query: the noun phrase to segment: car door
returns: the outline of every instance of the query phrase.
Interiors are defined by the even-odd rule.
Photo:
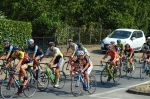
[[[130,39],[130,45],[135,51],[136,49],[138,44],[137,43],[138,39],[137,38],[137,31],[134,31],[132,34],[131,38]]]
[[[145,43],[145,39],[143,34],[142,31],[137,31],[137,48],[140,49],[143,45]]]

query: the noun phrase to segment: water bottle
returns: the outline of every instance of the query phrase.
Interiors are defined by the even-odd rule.
[[[16,80],[18,85],[20,85],[20,81],[18,80]]]

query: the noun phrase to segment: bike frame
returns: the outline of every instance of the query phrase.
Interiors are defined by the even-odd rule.
[[[80,84],[80,81],[82,82],[83,88],[86,88],[87,87],[87,84],[85,83],[84,78],[83,78],[81,73],[78,73],[78,76],[77,77],[79,78],[77,79],[77,84]],[[86,85],[84,86],[84,84]],[[85,86],[86,86],[86,87]]]
[[[46,66],[46,72],[48,75],[50,79],[53,83],[55,82],[55,78],[52,78],[55,76],[49,71],[48,70],[49,66]]]

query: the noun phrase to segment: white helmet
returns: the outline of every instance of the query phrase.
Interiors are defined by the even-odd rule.
[[[78,51],[77,52],[77,56],[79,56],[84,55],[84,51],[80,50]]]
[[[27,42],[28,46],[29,45],[34,43],[34,40],[33,39],[29,39]]]

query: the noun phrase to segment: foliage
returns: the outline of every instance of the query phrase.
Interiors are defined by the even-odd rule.
[[[150,1],[148,0],[143,1],[141,0],[112,0],[61,0],[1,0],[0,3],[0,7],[1,9],[9,19],[18,20],[27,22],[31,22],[33,27],[33,32],[32,36],[42,36],[55,38],[56,34],[58,31],[62,34],[57,37],[61,36],[59,39],[64,36],[66,35],[66,30],[64,31],[60,31],[61,29],[59,28],[74,27],[80,28],[85,27],[85,31],[82,33],[86,35],[85,36],[89,35],[89,32],[90,28],[103,29],[111,29],[113,30],[117,28],[131,28],[140,29],[144,31],[146,33],[150,33],[150,21],[149,17],[150,13]],[[67,32],[71,33],[71,36],[76,35],[71,31],[67,31]],[[65,42],[64,38],[61,43]],[[97,35],[95,33],[91,35]]]
[[[31,38],[32,28],[31,23],[27,22],[29,23],[25,22],[15,21],[3,19],[0,19],[0,42],[1,40],[0,44],[1,42],[0,46],[0,50],[2,51],[3,45],[3,39],[8,38],[10,40],[11,44],[17,45],[21,47],[23,50],[26,46],[27,39]]]

